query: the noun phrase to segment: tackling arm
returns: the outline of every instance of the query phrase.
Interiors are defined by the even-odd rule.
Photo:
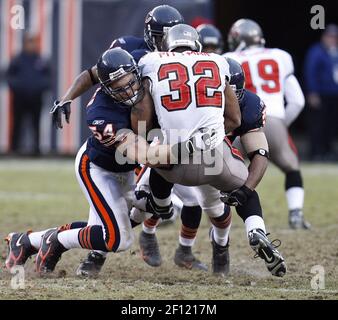
[[[149,145],[146,140],[141,136],[137,135],[132,132],[128,132],[123,138],[121,142],[117,143],[116,146],[117,150],[124,156],[131,160],[135,163],[143,164],[149,167],[156,167],[166,165],[173,162],[178,162],[172,151],[172,147],[169,145],[165,145],[155,144]]]
[[[72,101],[73,100],[81,95],[98,82],[97,74],[96,69],[96,65],[92,67],[92,68],[82,72],[74,81],[70,87],[60,101],[58,100],[54,101],[53,108],[49,111],[52,115],[52,123],[56,129],[60,128],[61,129],[63,128],[62,121],[62,115],[64,114],[66,122],[69,123],[70,120],[71,108],[70,106]]]
[[[226,83],[226,86],[224,92],[225,99],[224,124],[225,129],[226,133],[232,132],[235,129],[240,126],[241,122],[241,114],[239,105],[238,100],[234,92],[228,83]]]
[[[268,145],[265,134],[261,128],[257,131],[250,131],[242,136],[241,137],[241,142],[250,160],[250,164],[248,169],[249,173],[247,180],[245,184],[250,190],[254,190],[261,180],[266,170],[268,163]]]
[[[264,133],[261,128],[257,131],[250,131],[245,134],[241,137],[241,142],[250,159],[250,164],[248,169],[249,173],[247,180],[243,186],[229,193],[222,193],[221,200],[228,205],[238,206],[239,205],[244,205],[248,200],[254,193],[254,190],[261,180],[266,170],[268,163],[268,144]]]
[[[61,102],[69,100],[73,100],[81,95],[88,90],[94,85],[98,83],[98,79],[96,69],[96,65],[91,68],[91,69],[83,71],[80,75],[78,75],[63,97],[62,96]]]

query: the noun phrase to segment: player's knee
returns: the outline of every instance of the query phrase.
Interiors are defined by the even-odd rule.
[[[202,210],[207,214],[209,218],[216,218],[220,216],[224,213],[224,204],[222,203],[216,205],[208,207],[202,207]]]
[[[223,210],[223,212],[219,212],[219,215],[216,217],[209,217],[211,222],[213,226],[217,228],[224,229],[230,226],[231,222],[231,210],[229,206],[225,206]]]
[[[231,173],[234,183],[234,188],[232,189],[236,189],[242,186],[246,181],[248,177],[248,170],[244,162],[238,160],[238,165],[236,170],[232,172]]]
[[[281,152],[278,158],[278,160],[277,164],[284,173],[288,173],[287,172],[299,170],[299,163],[297,158],[293,153],[291,154],[292,151],[288,152]]]
[[[134,235],[130,228],[123,228],[121,229],[120,230],[120,237],[119,242],[112,251],[117,252],[124,251],[130,248],[134,240]]]

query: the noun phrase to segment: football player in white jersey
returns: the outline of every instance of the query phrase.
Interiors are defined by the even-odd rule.
[[[225,56],[237,60],[242,66],[244,70],[246,79],[245,88],[257,94],[265,103],[267,107],[266,113],[267,117],[265,132],[269,145],[271,161],[285,173],[285,189],[289,214],[289,226],[293,229],[307,229],[311,226],[304,219],[303,214],[304,192],[298,157],[296,148],[288,132],[288,127],[297,117],[303,108],[305,103],[304,97],[299,84],[294,74],[294,68],[292,58],[286,51],[275,48],[265,48],[265,42],[261,28],[256,22],[249,19],[240,19],[233,24],[228,35],[228,45],[231,52],[225,54]]]
[[[168,170],[159,169],[150,171],[151,206],[156,208],[168,207],[171,201],[170,195],[172,186],[176,183],[188,186],[195,186],[198,201],[203,210],[211,219],[213,226],[211,238],[213,251],[213,273],[228,274],[228,236],[231,219],[230,212],[224,212],[224,204],[220,199],[220,191],[232,190],[243,187],[247,177],[247,171],[243,162],[232,153],[232,149],[224,142],[225,130],[231,131],[231,127],[237,127],[240,122],[240,112],[236,96],[227,82],[230,78],[228,62],[220,56],[210,53],[201,53],[198,32],[190,26],[181,24],[169,29],[165,36],[163,51],[155,54],[147,54],[139,62],[145,82],[145,97],[132,113],[132,122],[133,130],[137,131],[137,126],[140,120],[146,120],[147,124],[152,125],[155,114],[164,137],[164,143],[174,144],[180,141],[185,141],[197,132],[203,130],[214,133],[217,147],[204,153],[194,152],[192,156],[184,159],[186,164],[179,163]],[[214,158],[214,164],[206,165],[206,160],[212,153]]]

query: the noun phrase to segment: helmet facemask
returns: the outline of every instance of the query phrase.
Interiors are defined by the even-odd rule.
[[[241,88],[236,88],[238,87],[234,84],[229,84],[231,88],[234,92],[236,96],[238,101],[240,102],[243,97],[244,93],[244,89],[243,87]]]
[[[124,106],[129,107],[133,106],[139,102],[143,97],[143,93],[144,93],[142,84],[141,75],[138,66],[133,66],[126,70],[121,67],[120,69],[114,72],[109,74],[110,79],[103,81],[100,80],[101,86],[104,92],[113,98],[116,102],[121,104]],[[115,86],[118,81],[123,83],[123,85],[115,87]],[[127,75],[133,75],[131,77]]]

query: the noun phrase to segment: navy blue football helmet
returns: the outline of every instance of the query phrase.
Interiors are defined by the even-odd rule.
[[[116,48],[110,49],[104,52],[97,62],[97,74],[103,91],[117,102],[129,106],[136,104],[142,98],[143,89],[141,79],[141,74],[138,66],[133,57],[126,51],[118,47]],[[112,88],[111,86],[113,82],[118,80],[127,75],[132,73],[133,77],[122,87]]]
[[[210,24],[201,24],[203,25],[199,25],[196,29],[200,36],[200,41],[203,47],[202,51],[207,52],[211,52],[219,54],[223,53],[224,45],[224,43],[222,35],[220,31],[214,26]]]
[[[144,36],[145,41],[150,49],[153,51],[160,51],[161,49],[160,45],[164,34],[167,29],[175,25],[179,24],[184,23],[184,18],[177,9],[168,5],[161,5],[152,9],[147,15],[145,19]]]
[[[236,96],[239,101],[243,98],[244,92],[245,77],[244,72],[241,66],[238,62],[233,59],[226,57],[226,59],[229,65],[229,69],[231,77],[229,82],[230,86],[234,89]]]

